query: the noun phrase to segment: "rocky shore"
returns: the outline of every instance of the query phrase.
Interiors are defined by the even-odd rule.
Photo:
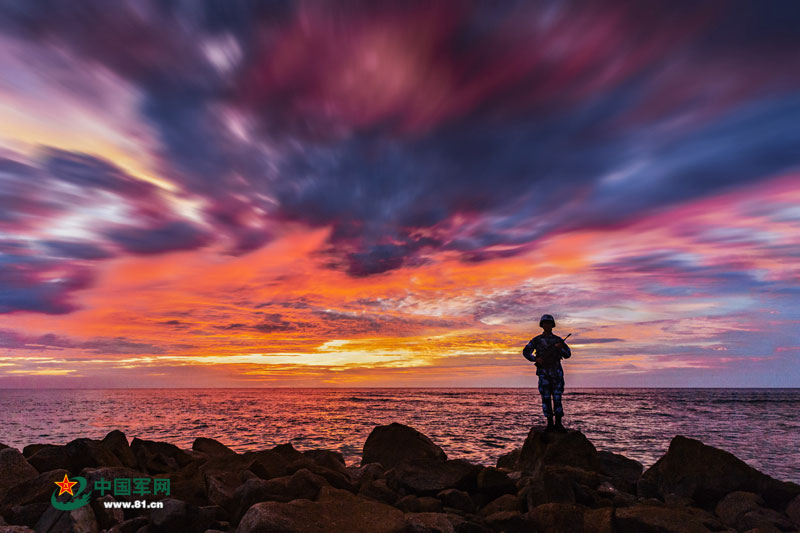
[[[361,464],[346,465],[340,453],[327,450],[298,451],[287,443],[262,451],[236,453],[214,439],[197,438],[189,451],[170,444],[134,438],[130,443],[122,432],[114,431],[101,440],[77,439],[64,445],[32,444],[20,451],[0,444],[0,532],[110,532],[131,533],[233,531],[238,533],[295,532],[459,532],[463,533],[504,532],[771,532],[800,531],[800,485],[770,478],[729,453],[678,435],[673,439],[666,454],[645,472],[640,462],[597,449],[581,432],[549,433],[533,427],[521,447],[499,458],[494,468],[447,457],[441,448],[415,429],[397,423],[374,428],[364,445]],[[84,481],[89,501],[81,506],[77,494],[55,494],[65,477]],[[60,511],[54,502],[77,507]]]

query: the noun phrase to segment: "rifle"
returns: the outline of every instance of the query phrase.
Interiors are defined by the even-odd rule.
[[[559,342],[551,346],[541,354],[537,354],[534,361],[537,367],[540,362],[545,366],[547,366],[547,363],[552,363],[551,356],[554,354],[558,344],[562,344],[571,336],[571,332]]]

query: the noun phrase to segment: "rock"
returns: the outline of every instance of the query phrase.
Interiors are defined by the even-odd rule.
[[[616,533],[638,533],[647,532],[670,533],[706,533],[712,531],[730,531],[715,517],[706,511],[696,508],[677,508],[643,505],[638,505],[630,507],[616,509],[614,521]]]
[[[84,468],[92,468],[104,466],[123,466],[120,459],[99,441],[86,438],[80,438],[69,442],[64,447],[64,452],[68,462],[68,469],[72,472],[77,474]]]
[[[302,453],[295,449],[291,443],[286,443],[274,447],[271,451],[272,451],[283,457],[287,462],[291,462],[303,459],[305,457]]]
[[[236,490],[234,496],[236,508],[232,514],[236,523],[254,503],[267,501],[288,502],[295,499],[315,499],[321,488],[327,484],[325,480],[307,470],[303,469],[298,471],[292,475],[268,480],[255,479],[247,481]]]
[[[739,491],[753,492],[762,496],[768,506],[781,511],[793,497],[800,493],[800,486],[790,483],[781,482],[759,472],[728,452],[708,446],[697,440],[679,436],[672,439],[667,453],[642,475],[639,485],[639,496],[651,497],[654,490],[662,499],[667,493],[689,497],[705,509],[713,509],[717,502],[728,493]]]
[[[519,454],[518,465],[521,470],[528,472],[534,472],[547,465],[564,465],[591,471],[599,471],[599,460],[597,452],[594,446],[580,431],[570,430],[566,433],[546,432],[532,427]]]
[[[87,488],[94,490],[95,483],[101,479],[112,482],[112,488],[114,479],[123,478],[140,478],[151,477],[146,474],[123,466],[109,467],[86,468],[81,471],[80,475],[87,479]],[[140,498],[140,496],[121,496],[117,498],[120,500],[127,501]],[[101,494],[97,492],[98,496]]]
[[[29,463],[40,473],[61,469],[66,469],[70,466],[63,446],[49,445],[33,445],[26,446],[24,450],[28,450],[28,453],[23,452]]]
[[[0,483],[0,501],[2,501],[8,490],[18,483],[37,477],[40,473],[31,465],[30,465],[22,453],[14,448],[6,447],[0,451]]]
[[[599,508],[597,509],[585,509],[583,513],[583,533],[614,533],[613,523],[614,519],[614,508]]]
[[[56,487],[53,482],[63,480],[64,475],[68,474],[68,470],[62,469],[43,473],[35,477],[16,484],[9,488],[5,496],[0,504],[0,514],[5,515],[7,510],[16,505],[24,506],[24,505],[36,502],[49,502],[51,495]]]
[[[26,526],[16,525],[0,525],[0,533],[35,533],[34,530]]]
[[[387,425],[374,428],[364,444],[362,456],[362,465],[374,462],[380,463],[386,468],[392,468],[404,463],[414,461],[445,461],[447,457],[443,450],[432,442],[429,438],[413,428],[397,423]]]
[[[97,522],[95,518],[94,513],[90,505],[85,505],[71,511],[60,511],[51,506],[44,512],[34,528],[37,533],[96,533],[99,531]]]
[[[303,468],[325,479],[333,487],[349,491],[354,493],[358,491],[358,485],[349,477],[349,473],[345,468],[340,471],[331,470],[312,461]],[[293,470],[290,466],[288,469],[291,471]]]
[[[626,457],[622,455],[606,451],[599,451],[598,456],[600,473],[609,476],[614,480],[616,485],[626,492],[631,493],[636,493],[636,485],[643,472],[643,467],[642,463]]]
[[[265,450],[256,452],[245,452],[242,456],[248,460],[252,460],[250,470],[263,479],[269,479],[283,476],[288,474],[287,467],[289,461],[284,455],[272,450]]]
[[[347,468],[351,478],[360,486],[370,481],[378,479],[385,479],[385,468],[379,463],[369,463],[364,465],[356,467],[355,465]]]
[[[27,458],[31,457],[35,453],[41,449],[48,446],[54,446],[50,444],[46,444],[36,443],[34,444],[30,444],[25,446],[22,451],[23,455]]]
[[[361,496],[373,499],[387,504],[392,505],[398,500],[399,496],[398,494],[387,486],[385,479],[375,479],[361,485],[358,494]]]
[[[393,505],[404,512],[443,512],[443,505],[440,499],[428,496],[419,497],[412,495],[408,495],[401,498]]]
[[[242,483],[240,474],[235,472],[213,472],[205,474],[206,492],[209,501],[214,504],[232,511],[235,506],[234,494],[236,490]]]
[[[745,513],[758,509],[764,505],[763,499],[755,493],[742,491],[736,491],[727,495],[718,502],[715,508],[715,514],[726,524],[730,526],[735,526],[740,519]]]
[[[118,430],[113,430],[106,435],[100,442],[119,459],[122,465],[128,468],[134,469],[139,468],[134,454],[130,447],[127,438],[124,433]]]
[[[800,496],[796,496],[787,506],[785,512],[790,518],[794,523],[795,525],[800,526]]]
[[[346,491],[323,486],[317,501],[298,499],[287,503],[273,502],[264,502],[253,505],[242,519],[237,529],[237,533],[295,532],[310,533],[314,532],[345,531],[355,533],[402,533],[405,529],[406,523],[402,512],[392,507],[375,501],[361,498]]]
[[[582,531],[584,524],[583,509],[575,505],[560,503],[546,503],[531,509],[528,513],[528,520],[540,531],[545,531],[549,533],[570,533],[578,531]]]
[[[505,472],[493,467],[484,467],[479,472],[477,478],[477,487],[478,491],[491,497],[495,498],[503,494],[510,494],[516,492],[516,485]]]
[[[518,462],[521,451],[521,448],[517,448],[501,456],[498,460],[496,464],[497,468],[503,468],[511,470],[516,470],[518,466]]]
[[[92,509],[100,529],[109,529],[116,525],[121,524],[124,520],[124,514],[122,508],[107,508],[104,504],[117,501],[110,493],[103,496],[94,498],[91,502]]]
[[[490,502],[479,511],[482,516],[487,516],[499,512],[510,511],[523,512],[523,503],[519,496],[512,494],[505,494]]]
[[[421,495],[434,495],[447,488],[454,488],[470,491],[476,488],[478,471],[482,468],[463,460],[457,460],[437,461],[428,460],[419,462],[405,462],[388,471],[386,475],[388,486],[396,491],[405,490]]]
[[[452,522],[445,513],[426,512],[422,513],[407,513],[405,516],[407,526],[406,533],[455,533],[455,529]]]
[[[27,527],[33,528],[36,524],[43,513],[52,507],[50,501],[46,502],[39,502],[22,505],[16,505],[12,507],[6,512],[5,516],[11,524],[19,525],[23,525]]]
[[[135,456],[140,469],[148,473],[155,474],[173,472],[189,464],[192,460],[190,455],[173,444],[140,439],[134,438],[130,446]]]
[[[514,511],[504,511],[492,514],[486,517],[484,521],[490,530],[508,533],[529,533],[537,531],[534,524],[530,520],[527,514]]]
[[[767,529],[774,528],[783,531],[793,531],[792,521],[786,516],[772,509],[760,507],[746,512],[736,521],[735,527],[737,531],[744,531],[754,529],[763,528]]]
[[[437,496],[442,502],[444,506],[463,511],[463,512],[472,514],[477,512],[477,508],[474,502],[468,493],[457,489],[445,489],[437,494]]]
[[[138,531],[149,523],[149,518],[145,516],[137,516],[121,523],[108,530],[108,533],[134,533]]]
[[[211,456],[215,456],[236,455],[236,452],[235,452],[223,444],[216,440],[211,438],[198,437],[193,441],[192,450]]]
[[[569,504],[576,503],[575,484],[571,477],[572,472],[567,471],[562,467],[545,466],[537,471],[520,493],[525,499],[529,510],[546,503],[562,503]]]
[[[205,531],[210,525],[210,520],[201,513],[197,507],[182,501],[170,498],[166,498],[160,501],[164,504],[162,508],[155,508],[150,511],[150,523],[153,531],[167,533],[171,533],[179,531]]]
[[[341,453],[333,451],[319,449],[321,450],[309,450],[302,452],[304,456],[310,459],[318,465],[340,473],[350,477],[351,473],[347,470],[344,458]]]
[[[596,490],[599,496],[608,498],[615,504],[613,505],[620,507],[632,505],[636,503],[636,497],[633,495],[619,490],[611,483],[606,481],[601,483]]]

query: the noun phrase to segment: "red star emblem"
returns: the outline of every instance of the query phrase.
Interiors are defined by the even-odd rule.
[[[67,474],[66,473],[62,482],[55,481],[54,483],[61,488],[60,489],[59,496],[64,493],[68,493],[69,495],[74,496],[72,489],[73,486],[77,484],[77,482],[69,481]]]

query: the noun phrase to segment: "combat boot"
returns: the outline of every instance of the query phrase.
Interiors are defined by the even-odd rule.
[[[556,416],[556,420],[554,428],[554,430],[560,433],[566,433],[567,429],[563,426],[561,420],[562,420],[562,416]]]
[[[551,416],[547,416],[547,425],[545,429],[545,432],[550,432],[554,431],[556,427],[553,422],[553,417]]]

